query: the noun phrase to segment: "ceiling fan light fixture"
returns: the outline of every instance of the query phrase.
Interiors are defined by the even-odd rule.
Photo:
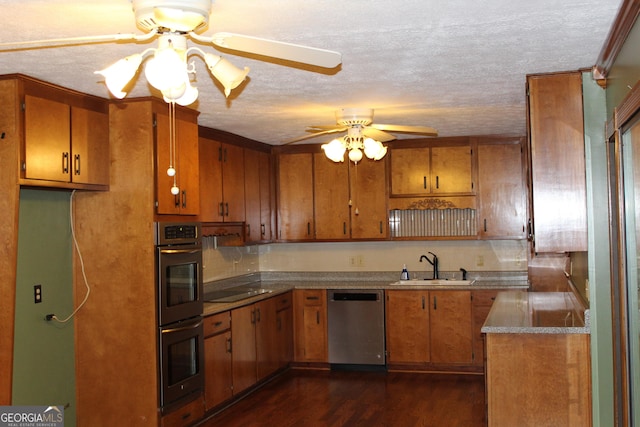
[[[219,56],[211,54],[205,54],[204,56],[207,66],[212,74],[223,86],[225,90],[224,92],[226,97],[228,97],[232,89],[233,89],[240,85],[245,79],[250,70],[248,67],[241,69],[235,66],[229,61]]]
[[[187,81],[180,89],[184,88],[181,92],[181,96],[179,91],[175,92],[171,89],[167,91],[162,91],[164,101],[168,103],[173,102],[179,105],[183,106],[187,106],[193,103],[197,100],[199,93],[198,89],[190,84],[191,83]]]
[[[335,139],[326,144],[322,144],[321,148],[325,153],[326,157],[335,162],[344,162],[344,156],[346,149],[346,143],[341,139]]]
[[[125,97],[127,93],[123,91],[124,87],[131,81],[136,74],[143,58],[141,54],[134,54],[119,60],[110,66],[102,70],[94,72],[95,74],[99,74],[105,77],[105,84],[114,97],[121,99]]]

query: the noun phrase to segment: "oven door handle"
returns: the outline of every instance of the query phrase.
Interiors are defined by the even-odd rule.
[[[189,330],[199,328],[202,324],[202,320],[201,320],[197,322],[186,326],[174,328],[162,329],[161,333],[163,334],[167,333],[171,333]]]
[[[200,253],[203,251],[200,249],[161,249],[160,252],[162,254],[195,254]]]

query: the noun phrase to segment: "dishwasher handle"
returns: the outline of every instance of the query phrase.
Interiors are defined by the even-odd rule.
[[[333,292],[331,296],[331,300],[336,301],[379,301],[380,297],[379,293],[363,292]]]

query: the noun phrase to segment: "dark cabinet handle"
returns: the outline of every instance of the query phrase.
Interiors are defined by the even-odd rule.
[[[218,327],[222,325],[222,321],[218,321],[214,323],[214,327]]]
[[[231,338],[227,338],[226,342],[227,348],[227,353],[232,353],[232,342]]]
[[[254,324],[256,323],[256,314],[255,310],[252,310],[251,313],[251,323]]]
[[[433,302],[433,306],[434,310],[437,309],[437,297],[434,296]]]
[[[248,223],[247,226],[247,237],[250,237],[251,235],[251,224]]]
[[[425,176],[423,176],[423,188],[426,189],[427,189],[427,177]]]
[[[439,189],[439,176],[436,176],[436,189]]]
[[[345,235],[347,234],[346,223],[347,222],[343,222],[343,234]]]
[[[317,319],[315,320],[317,320],[317,324],[320,324],[320,312],[318,311],[317,310],[316,315]]]
[[[319,297],[315,296],[307,296],[306,299],[309,300],[319,300]]]
[[[182,208],[186,208],[187,204],[186,190],[183,190],[182,193]]]
[[[219,204],[219,211],[218,211],[220,216],[224,216],[224,204],[225,203],[221,202]]]
[[[487,220],[485,217],[484,222],[484,231],[486,234],[487,230]]]
[[[225,216],[227,216],[228,218],[229,214],[229,206],[228,202],[226,203],[225,204],[225,208],[226,208],[225,212]]]
[[[383,234],[383,221],[381,221],[380,220],[379,225],[380,234]]]
[[[81,167],[80,158],[80,154],[76,154],[75,156],[74,154],[74,174],[76,175],[80,175],[81,173]]]
[[[69,153],[67,152],[63,152],[62,155],[62,170],[65,174],[69,172]]]
[[[265,224],[261,224],[261,235],[264,236],[266,235],[266,229]]]
[[[310,232],[310,222],[308,222],[307,225],[307,235],[308,235],[312,234]]]
[[[422,296],[422,309],[424,310],[426,308],[425,303],[426,303],[425,298],[426,297]]]
[[[221,162],[222,162],[222,147],[219,147],[218,152],[219,152],[218,161]]]
[[[260,322],[261,318],[261,312],[259,308],[255,311],[257,312],[256,317],[256,323]]]

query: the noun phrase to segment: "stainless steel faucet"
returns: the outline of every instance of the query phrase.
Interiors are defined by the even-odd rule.
[[[433,278],[434,280],[439,278],[438,275],[439,275],[438,268],[438,259],[436,255],[432,252],[427,253],[433,255],[433,259],[429,259],[428,255],[423,255],[419,258],[419,262],[422,262],[424,258],[427,262],[429,262],[433,267]]]

